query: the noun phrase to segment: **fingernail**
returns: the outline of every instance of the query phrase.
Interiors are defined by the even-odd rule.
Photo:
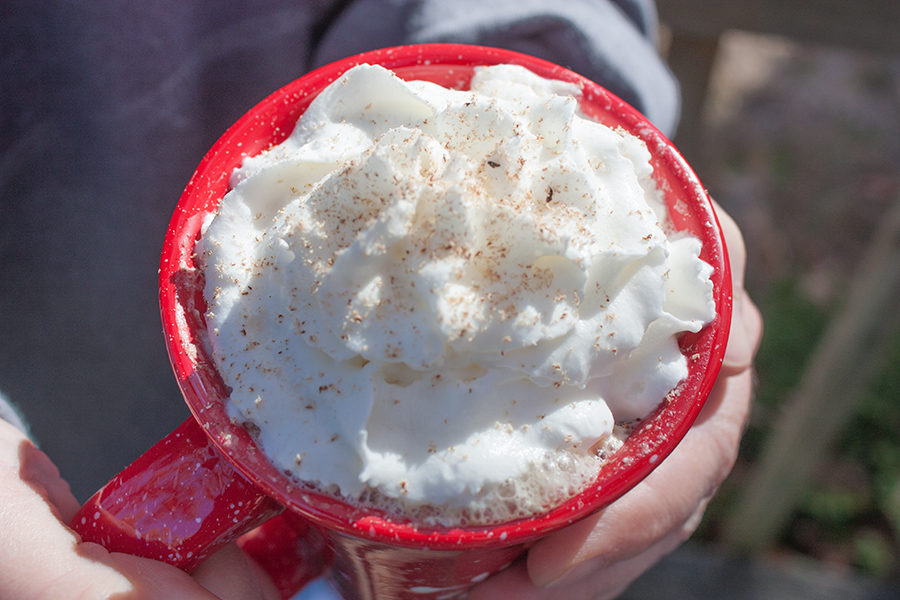
[[[604,562],[602,557],[596,557],[573,565],[555,578],[543,583],[534,580],[536,586],[550,588],[564,585],[578,580],[590,573],[603,567]]]

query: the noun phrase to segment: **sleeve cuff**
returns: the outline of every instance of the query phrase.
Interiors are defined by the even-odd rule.
[[[665,134],[671,136],[677,124],[680,107],[680,92],[677,82],[658,52],[656,44],[656,14],[651,0],[572,0],[568,2],[549,2],[545,0],[492,1],[468,0],[445,2],[438,0],[369,0],[351,3],[330,28],[315,51],[314,64],[318,66],[357,52],[393,45],[436,42],[465,43],[505,48],[533,55],[571,69],[605,87],[639,110]]]
[[[30,437],[30,432],[27,424],[20,412],[3,394],[0,394],[0,419],[4,420],[8,422]]]

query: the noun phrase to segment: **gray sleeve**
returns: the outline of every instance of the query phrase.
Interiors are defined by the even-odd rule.
[[[6,399],[6,397],[0,392],[0,419],[4,420],[10,423],[27,435],[29,435],[29,430],[27,425],[20,413],[12,403]]]
[[[314,61],[319,66],[350,54],[377,47],[409,43],[452,42],[501,47],[534,55],[569,68],[602,85],[642,112],[664,133],[671,136],[677,124],[680,106],[679,87],[657,51],[657,14],[652,0],[569,0],[565,2],[548,2],[544,0],[486,1],[482,0],[368,0],[350,4],[331,25],[316,50]]]

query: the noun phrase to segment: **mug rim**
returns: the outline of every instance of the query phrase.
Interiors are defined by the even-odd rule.
[[[166,233],[159,270],[160,306],[167,349],[177,382],[191,411],[217,449],[245,477],[282,504],[323,527],[352,536],[399,546],[452,550],[506,546],[533,540],[585,517],[612,503],[649,475],[677,445],[693,424],[712,388],[724,358],[731,321],[731,278],[726,247],[710,198],[690,166],[668,139],[635,109],[601,86],[570,70],[538,58],[508,50],[461,44],[423,44],[380,49],[351,56],[311,71],[266,97],[231,126],[204,156],[181,195]],[[679,343],[689,362],[689,375],[674,394],[638,425],[623,445],[602,468],[596,482],[563,503],[539,515],[493,525],[443,526],[411,522],[386,515],[377,509],[358,507],[299,484],[272,465],[244,428],[229,419],[225,407],[228,392],[211,359],[203,318],[202,275],[193,263],[195,244],[205,215],[214,210],[227,188],[232,170],[246,157],[284,140],[314,97],[351,67],[364,63],[381,64],[405,79],[438,79],[452,86],[466,87],[475,65],[519,64],[543,77],[576,83],[581,89],[580,105],[588,116],[636,135],[647,144],[658,185],[664,194],[675,229],[687,229],[702,241],[701,257],[712,266],[716,318],[697,334],[685,334]]]

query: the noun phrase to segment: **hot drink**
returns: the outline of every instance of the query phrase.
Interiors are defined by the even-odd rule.
[[[625,438],[630,424],[652,412],[689,373],[677,336],[699,330],[716,316],[709,266],[699,258],[701,242],[670,227],[666,206],[651,175],[650,154],[639,138],[586,119],[579,108],[580,87],[509,65],[477,68],[469,91],[450,90],[431,83],[402,81],[381,66],[361,65],[346,72],[313,101],[286,142],[244,160],[214,216],[206,224],[197,251],[206,278],[207,322],[214,360],[230,392],[229,415],[254,433],[271,462],[297,479],[354,503],[375,505],[422,522],[461,524],[503,522],[543,512],[581,491]]]

